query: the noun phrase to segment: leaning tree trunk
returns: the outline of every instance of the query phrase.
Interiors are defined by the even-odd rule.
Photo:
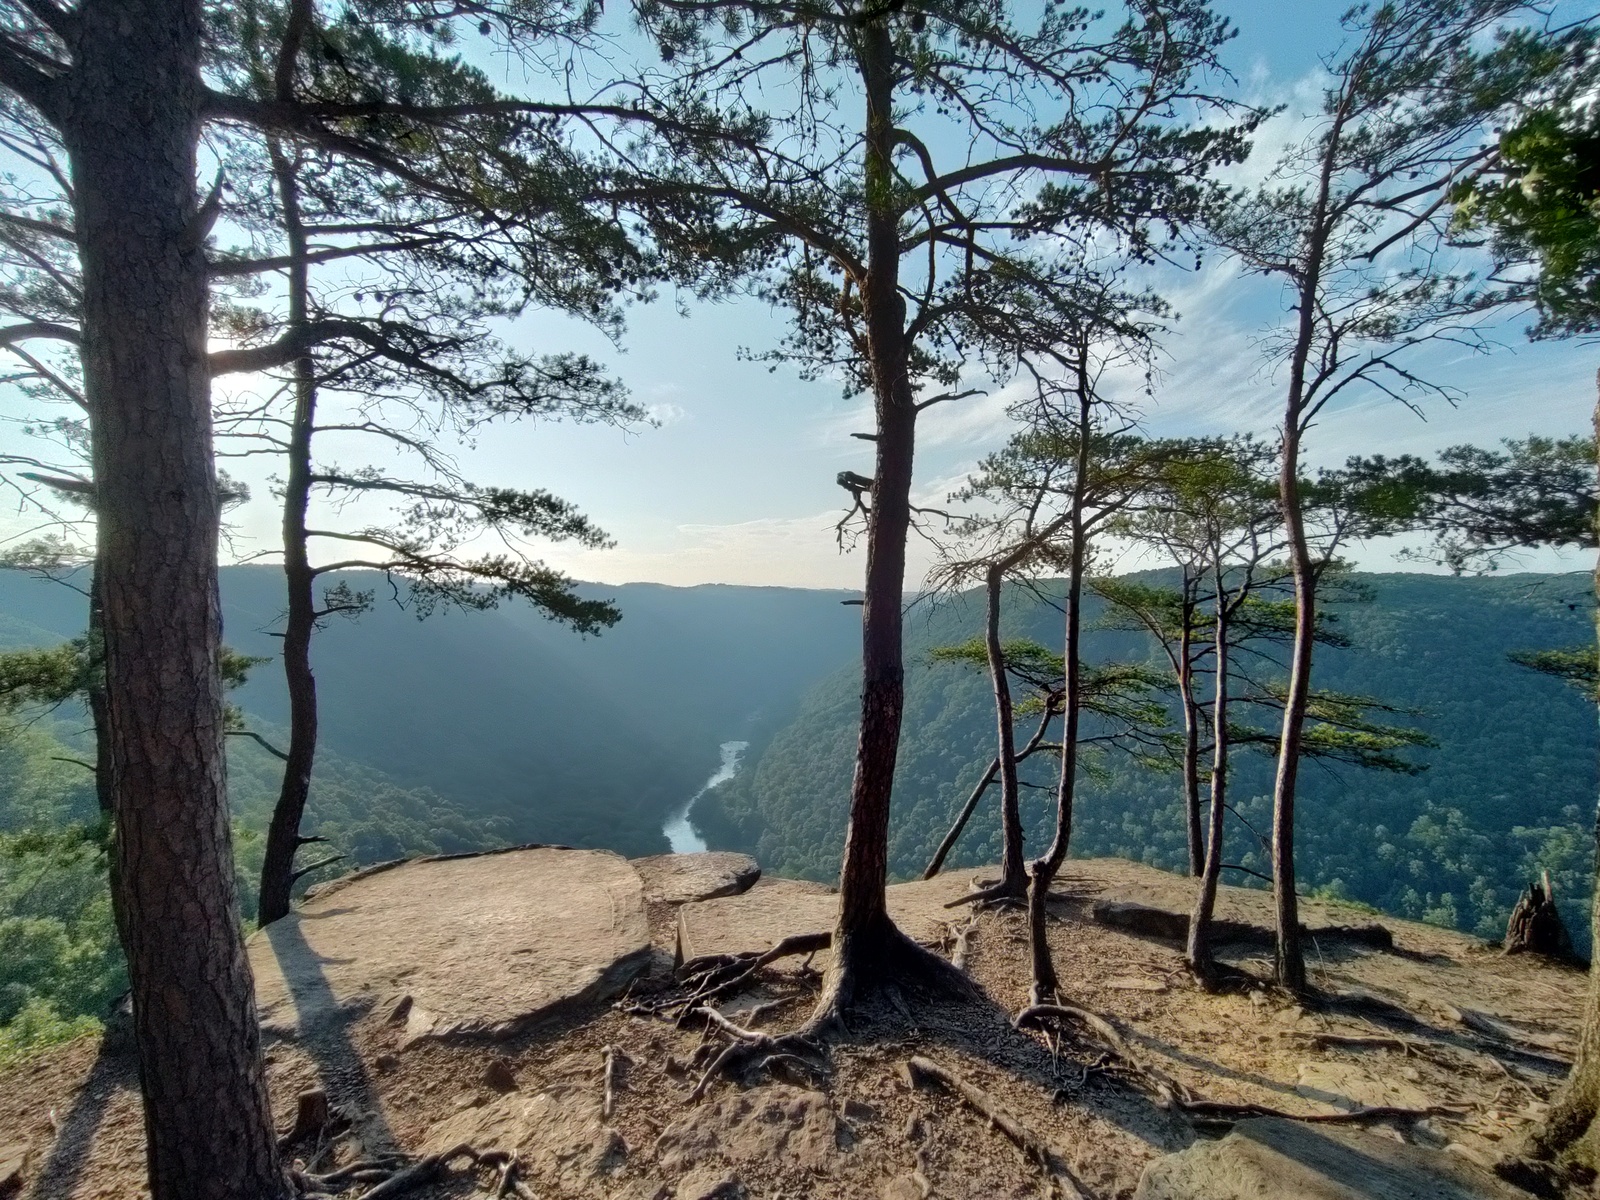
[[[1228,651],[1228,604],[1219,570],[1216,580],[1216,598],[1214,630],[1213,749],[1207,846],[1194,908],[1191,915],[1186,950],[1186,960],[1190,970],[1207,990],[1215,986],[1216,970],[1211,940],[1211,933],[1222,860],[1228,759],[1227,723],[1229,658]]]
[[[82,267],[83,369],[92,433],[115,817],[115,913],[128,966],[147,1142],[149,1183],[154,1200],[273,1199],[291,1194],[276,1146],[262,1067],[252,980],[239,922],[225,788],[217,553],[219,511],[211,443],[204,224],[194,188],[200,123],[202,14],[200,0],[92,0],[73,9],[79,27],[72,70],[63,78],[62,129],[72,168],[77,242]]]
[[[1059,985],[1048,943],[1046,920],[1049,890],[1069,849],[1072,828],[1081,705],[1081,665],[1080,660],[1082,584],[1087,560],[1083,517],[1089,465],[1090,403],[1089,384],[1080,364],[1078,384],[1079,410],[1077,462],[1071,499],[1069,575],[1065,609],[1063,721],[1055,832],[1046,854],[1031,864],[1028,909],[1033,1004],[1046,1002],[1058,991]]]
[[[283,657],[290,711],[290,738],[280,792],[269,826],[260,880],[258,923],[264,926],[289,914],[297,853],[302,843],[301,824],[309,795],[318,731],[316,682],[311,668],[310,649],[315,624],[314,573],[308,559],[307,513],[311,486],[311,449],[317,393],[314,363],[308,351],[294,362],[295,409],[289,439],[282,525],[287,602]],[[300,213],[296,168],[276,143],[271,152],[282,201],[290,260],[289,331],[303,330],[308,318],[308,274],[305,236]]]
[[[1298,464],[1299,441],[1296,415],[1286,429],[1280,480],[1280,492],[1295,593],[1294,638],[1275,780],[1271,853],[1275,906],[1276,979],[1280,985],[1294,992],[1304,991],[1307,983],[1298,911],[1294,854],[1295,803],[1301,743],[1308,703],[1315,621],[1315,581],[1299,497]]]
[[[1591,906],[1591,964],[1577,1056],[1572,1071],[1542,1123],[1531,1133],[1526,1150],[1535,1158],[1548,1159],[1568,1153],[1591,1169],[1600,1169],[1600,1046],[1600,806],[1597,806],[1594,830],[1596,857],[1596,880]],[[1592,415],[1595,435],[1600,449],[1600,397]],[[1596,565],[1594,580],[1596,598],[1600,601],[1600,561]],[[1596,389],[1600,392],[1600,374]]]
[[[1199,788],[1199,713],[1195,699],[1192,656],[1193,632],[1192,608],[1188,594],[1188,584],[1185,580],[1185,592],[1180,609],[1182,625],[1178,650],[1178,690],[1184,721],[1182,770],[1190,876],[1199,877],[1203,871],[1205,855]]]
[[[997,729],[997,759],[1001,790],[1002,869],[998,886],[990,893],[994,898],[1007,897],[1019,899],[1027,894],[1028,879],[1023,846],[1013,704],[1000,633],[1000,623],[1004,569],[992,564],[986,575],[986,611],[985,644],[995,702]]]

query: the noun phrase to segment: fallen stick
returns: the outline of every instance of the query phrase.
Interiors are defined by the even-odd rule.
[[[617,1076],[620,1061],[626,1057],[613,1046],[607,1044],[603,1051],[604,1059],[603,1082],[602,1115],[603,1120],[610,1121],[615,1108]]]
[[[1040,1137],[997,1103],[992,1097],[957,1073],[926,1057],[913,1056],[903,1064],[902,1070],[909,1085],[915,1088],[930,1082],[937,1083],[959,1096],[966,1105],[984,1117],[1022,1151],[1024,1155],[1069,1189],[1068,1194],[1074,1200],[1081,1200],[1083,1193],[1067,1173],[1054,1152]]]
[[[977,928],[977,920],[973,916],[961,929],[956,929],[952,923],[950,927],[954,942],[950,957],[951,964],[959,970],[965,971],[970,941]]]
[[[1202,1120],[1231,1121],[1257,1117],[1267,1117],[1313,1124],[1359,1124],[1386,1120],[1417,1121],[1436,1116],[1463,1115],[1471,1111],[1469,1106],[1433,1106],[1422,1108],[1391,1106],[1371,1106],[1331,1113],[1301,1114],[1253,1103],[1234,1103],[1193,1099],[1179,1103],[1184,1112]]]

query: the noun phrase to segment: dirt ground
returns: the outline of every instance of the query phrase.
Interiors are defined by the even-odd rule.
[[[1019,1198],[1071,1194],[1127,1200],[1148,1161],[1227,1128],[1175,1111],[1095,1040],[1016,1032],[1008,1020],[1027,1000],[1026,933],[1020,913],[981,912],[968,941],[966,967],[993,1003],[976,1009],[910,1011],[886,1042],[867,1029],[830,1048],[824,1070],[781,1059],[743,1083],[717,1079],[697,1104],[689,1101],[705,1029],[599,1006],[501,1042],[421,1042],[400,1050],[404,1028],[378,1007],[313,1039],[267,1039],[268,1073],[280,1129],[291,1125],[298,1094],[320,1084],[347,1120],[338,1136],[294,1145],[291,1154],[317,1172],[386,1154],[414,1156],[466,1139],[481,1149],[517,1149],[525,1194],[630,1200]],[[1107,1017],[1139,1059],[1205,1100],[1250,1103],[1307,1115],[1375,1104],[1449,1111],[1371,1127],[1391,1136],[1489,1162],[1543,1111],[1574,1047],[1585,978],[1578,970],[1516,957],[1462,935],[1319,902],[1303,915],[1309,927],[1380,921],[1394,933],[1394,950],[1319,936],[1307,951],[1320,1002],[1304,1007],[1262,985],[1220,995],[1201,993],[1185,975],[1178,945],[1098,924],[1093,905],[1110,900],[1186,910],[1190,882],[1125,861],[1070,861],[1053,908],[1050,939],[1064,988],[1074,1003]],[[39,1199],[143,1196],[142,1136],[134,1070],[126,1038],[81,1041],[0,1071],[0,1145],[22,1141],[33,1147],[21,1194]],[[960,1074],[1051,1147],[1066,1179],[1055,1182],[988,1121],[946,1089],[909,1086],[902,1066],[918,1054]],[[731,1018],[770,1032],[798,1022],[808,1010],[817,979],[793,962],[720,1007]],[[649,906],[656,960],[623,1003],[670,985],[677,916],[670,905]],[[494,1194],[493,1171],[472,1172],[463,1159],[444,1179],[406,1193],[420,1199]],[[1221,918],[1265,927],[1271,919],[1266,894],[1227,888]],[[1270,946],[1248,938],[1225,949],[1224,960],[1264,981],[1270,971]],[[600,1111],[607,1047],[617,1054],[615,1109],[608,1119]],[[968,919],[952,911],[952,932]]]

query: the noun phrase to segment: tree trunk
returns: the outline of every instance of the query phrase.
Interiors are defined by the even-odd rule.
[[[1216,574],[1216,593],[1214,630],[1213,761],[1210,785],[1209,826],[1205,858],[1189,927],[1186,954],[1188,967],[1207,989],[1215,984],[1216,971],[1211,942],[1211,930],[1222,861],[1228,758],[1227,722],[1229,658],[1228,651],[1228,605],[1220,569]]]
[[[1298,492],[1298,414],[1286,426],[1280,481],[1280,492],[1295,590],[1294,638],[1273,795],[1272,866],[1275,906],[1275,967],[1278,984],[1292,991],[1303,992],[1307,984],[1298,912],[1294,852],[1295,803],[1301,740],[1308,703],[1315,621],[1315,581]]]
[[[1182,768],[1190,876],[1197,877],[1203,872],[1205,856],[1199,790],[1199,713],[1195,702],[1192,658],[1193,624],[1193,609],[1189,596],[1190,582],[1185,580],[1180,615],[1182,624],[1178,652],[1178,686],[1184,721],[1184,739]]]
[[[899,244],[893,182],[892,46],[885,16],[869,22],[859,35],[860,67],[867,96],[864,172],[869,204],[867,223],[867,276],[861,286],[876,415],[875,470],[867,520],[867,558],[862,623],[863,665],[861,719],[839,889],[840,899],[832,961],[818,1010],[819,1015],[849,1007],[861,977],[894,970],[883,951],[902,938],[887,915],[886,894],[890,806],[904,701],[902,613],[916,412],[909,374],[904,301],[898,290]]]
[[[924,872],[922,879],[931,879],[940,872],[949,853],[956,843],[978,805],[984,793],[993,781],[999,770],[999,760],[993,758],[970,794],[966,802]]]
[[[149,1184],[154,1200],[275,1200],[291,1193],[276,1147],[261,1061],[252,980],[240,927],[226,803],[217,564],[218,505],[212,453],[207,362],[207,279],[195,184],[200,105],[201,6],[198,0],[92,0],[73,9],[80,24],[72,70],[63,78],[62,131],[71,162],[83,295],[83,371],[92,426],[116,836],[114,906],[130,978],[147,1139]]]
[[[98,807],[102,818],[111,818],[114,811],[114,795],[111,738],[111,726],[105,680],[104,649],[104,610],[101,586],[101,570],[97,559],[91,569],[88,612],[87,639],[89,673],[86,696],[96,746],[95,783]]]
[[[1028,883],[1021,824],[1013,704],[1000,636],[1000,621],[1004,571],[999,565],[992,565],[986,575],[987,612],[985,642],[994,695],[997,725],[997,758],[1001,788],[1001,823],[1003,846],[1000,887],[1005,895],[1020,898],[1026,895]]]
[[[1063,719],[1055,833],[1047,853],[1031,864],[1028,910],[1033,1002],[1045,1002],[1058,991],[1059,985],[1048,943],[1046,916],[1049,890],[1069,849],[1072,826],[1081,699],[1081,604],[1083,579],[1086,563],[1084,511],[1089,460],[1091,398],[1085,365],[1080,360],[1077,387],[1078,401],[1078,446],[1069,523],[1071,543],[1065,617]]]
[[[283,657],[290,711],[290,736],[281,788],[268,831],[260,882],[258,921],[262,927],[290,913],[296,853],[301,845],[301,823],[309,795],[318,731],[317,697],[309,650],[315,625],[314,574],[308,559],[307,514],[311,484],[311,451],[317,395],[314,363],[309,353],[294,362],[295,409],[289,440],[282,523],[287,602]],[[296,167],[276,143],[270,150],[281,196],[291,264],[289,283],[289,331],[304,327],[308,312],[308,275],[305,237],[300,214]]]
[[[1600,1129],[1595,1121],[1600,1114],[1600,806],[1597,806],[1594,830],[1597,876],[1591,906],[1592,949],[1586,1000],[1577,1056],[1570,1075],[1542,1123],[1530,1134],[1527,1150],[1533,1157],[1547,1159],[1568,1153],[1591,1169],[1600,1169]],[[1598,395],[1592,423],[1600,447],[1600,395]],[[1600,601],[1600,561],[1593,574],[1596,597]],[[1600,375],[1597,375],[1597,394],[1600,394]]]

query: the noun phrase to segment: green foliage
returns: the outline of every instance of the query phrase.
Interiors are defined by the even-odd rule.
[[[1587,632],[1588,606],[1568,607],[1587,593],[1587,576],[1451,578],[1438,575],[1355,576],[1372,601],[1342,605],[1336,616],[1351,645],[1318,647],[1317,676],[1324,692],[1387,701],[1370,719],[1402,742],[1377,742],[1359,729],[1339,733],[1335,723],[1369,719],[1338,704],[1323,713],[1334,755],[1309,759],[1300,772],[1299,871],[1307,891],[1329,890],[1407,918],[1443,921],[1497,939],[1516,896],[1537,868],[1549,868],[1570,933],[1584,945],[1593,843],[1584,817],[1597,790],[1593,705],[1507,663],[1507,652],[1518,646],[1572,642]],[[857,675],[846,668],[809,693],[792,722],[751,746],[741,773],[697,804],[693,816],[715,848],[748,849],[772,871],[834,881],[842,839],[858,710]],[[980,602],[951,603],[924,623],[909,623],[906,718],[897,770],[889,866],[899,879],[918,875],[993,753],[993,703],[981,672],[948,670],[917,650],[963,642],[981,622]],[[1073,853],[1117,855],[1181,871],[1188,858],[1178,779],[1118,756],[1105,756],[1103,778],[1084,780],[1075,816]],[[1270,828],[1271,757],[1247,753],[1235,759],[1227,860],[1266,873],[1270,860],[1255,832]],[[1007,592],[1005,640],[1059,641],[1060,614],[1019,587]],[[1144,633],[1104,628],[1085,637],[1088,660],[1168,664]],[[952,856],[950,870],[999,861],[998,813],[984,804]],[[1024,825],[1034,847],[1049,835],[1048,791],[1022,789]],[[1351,751],[1392,756],[1424,772],[1357,771],[1346,761]],[[1022,768],[1025,780],[1047,790],[1055,762],[1033,760]],[[1135,576],[1150,587],[1172,586],[1171,572]],[[1439,745],[1418,758],[1428,738]]]
[[[1342,474],[1363,481],[1364,486],[1395,496],[1396,526],[1432,533],[1435,546],[1415,556],[1441,562],[1455,571],[1496,569],[1522,549],[1547,545],[1589,549],[1596,547],[1597,485],[1596,446],[1592,436],[1532,437],[1502,441],[1503,451],[1462,445],[1440,451],[1436,466],[1413,456],[1352,458]]]
[[[1576,689],[1590,701],[1600,701],[1600,652],[1594,644],[1566,648],[1545,650],[1512,650],[1507,657],[1518,665],[1560,679]]]

